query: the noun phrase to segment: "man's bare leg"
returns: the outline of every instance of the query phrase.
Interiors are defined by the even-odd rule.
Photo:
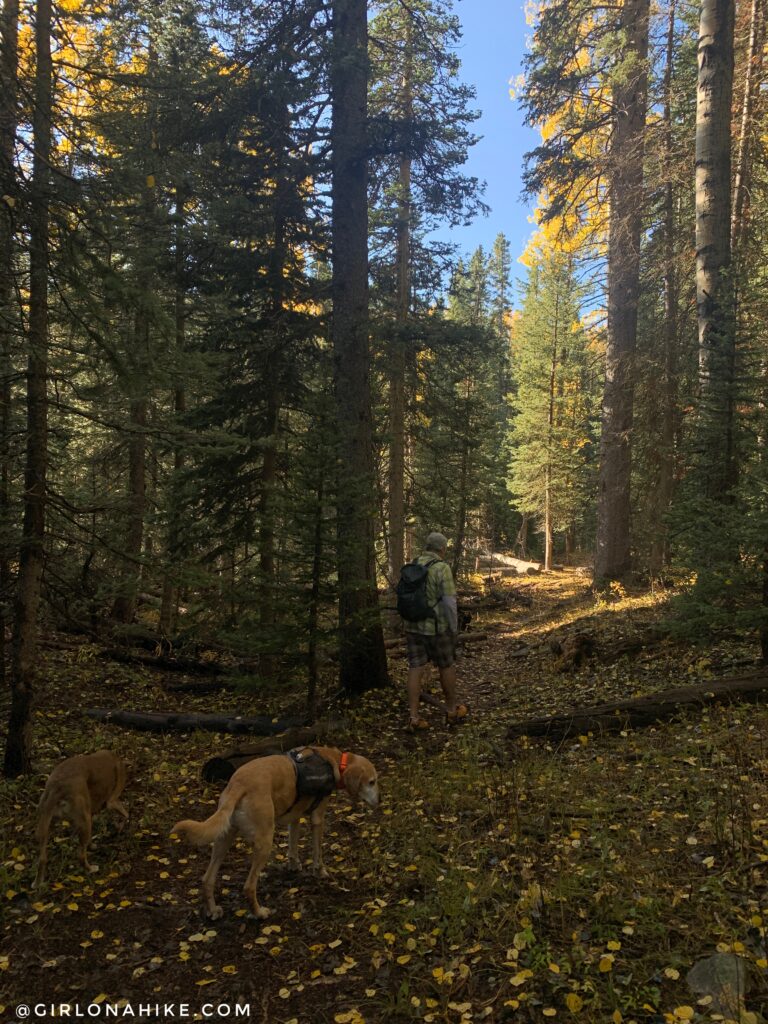
[[[447,668],[440,668],[439,671],[440,680],[445,699],[446,710],[448,714],[455,714],[457,707],[457,677],[456,668],[455,664]]]
[[[415,668],[409,668],[407,679],[407,689],[410,719],[413,723],[420,719],[419,706],[422,679],[426,666],[422,666]]]

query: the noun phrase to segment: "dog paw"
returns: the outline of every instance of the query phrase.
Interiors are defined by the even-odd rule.
[[[99,869],[98,865],[92,864],[94,863],[89,863],[86,867],[87,871],[91,873],[98,873]]]
[[[289,861],[287,864],[287,871],[294,873],[301,873],[301,866],[300,862],[296,861]]]
[[[321,866],[318,868],[314,868],[314,873],[318,878],[323,879],[327,879],[331,876],[325,866]]]
[[[224,908],[218,905],[214,905],[208,909],[208,915],[211,920],[218,920],[222,918],[224,914]]]
[[[254,912],[254,916],[259,919],[265,919],[272,914],[272,910],[263,906],[259,906]]]

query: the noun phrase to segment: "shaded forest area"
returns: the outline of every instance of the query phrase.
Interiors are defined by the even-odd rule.
[[[519,517],[507,502],[503,444],[509,388],[509,247],[501,235],[492,254],[477,253],[466,268],[452,264],[450,247],[429,240],[437,223],[460,223],[481,209],[478,184],[461,171],[472,136],[471,90],[458,80],[458,22],[445,3],[379,5],[368,35],[365,4],[280,4],[213,7],[198,3],[92,4],[86,1],[51,7],[5,3],[2,61],[2,411],[0,576],[4,681],[13,693],[5,769],[10,776],[28,768],[38,632],[53,630],[195,657],[201,646],[248,663],[254,678],[304,679],[310,715],[316,704],[319,667],[336,650],[342,687],[353,693],[387,680],[377,593],[394,580],[425,529],[442,522],[455,538],[454,569],[467,565],[480,536],[512,537]]]

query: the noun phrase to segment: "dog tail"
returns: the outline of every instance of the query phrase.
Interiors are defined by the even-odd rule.
[[[214,842],[220,835],[228,830],[231,818],[246,789],[241,786],[227,788],[223,794],[217,811],[207,819],[201,822],[187,819],[177,822],[171,831],[196,846],[203,846]]]
[[[53,809],[48,806],[40,805],[36,825],[36,837],[39,845],[47,840],[53,814]]]

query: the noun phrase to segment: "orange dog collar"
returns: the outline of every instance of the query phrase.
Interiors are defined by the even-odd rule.
[[[344,788],[344,775],[348,765],[349,755],[347,752],[342,753],[339,765],[339,781],[336,787],[340,789]]]

